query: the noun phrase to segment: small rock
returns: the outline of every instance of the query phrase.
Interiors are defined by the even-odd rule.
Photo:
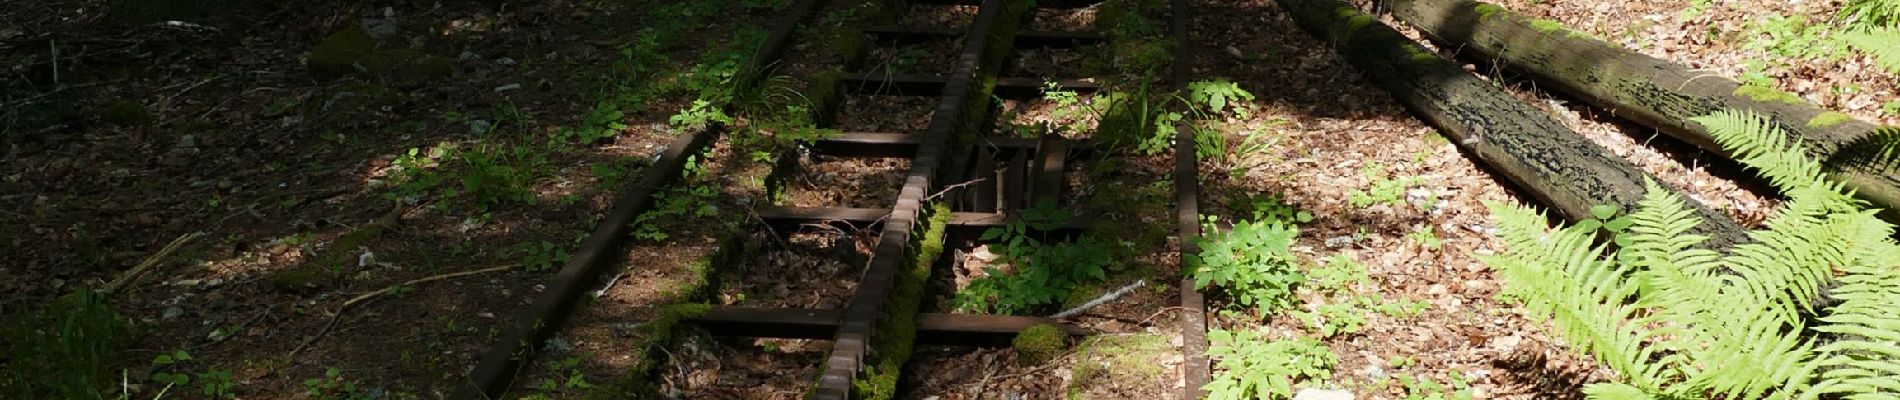
[[[468,61],[480,58],[480,56],[474,52],[464,51],[457,56],[458,61]]]
[[[477,315],[482,318],[494,318],[495,316],[493,313],[489,312],[481,312]]]
[[[171,320],[179,317],[184,314],[184,309],[179,306],[171,306],[164,309],[161,316],[161,320]]]
[[[1375,381],[1386,379],[1388,377],[1388,373],[1383,368],[1376,364],[1366,366],[1361,372],[1363,375]]]
[[[980,246],[970,252],[969,255],[977,259],[987,262],[993,261],[1000,257],[1000,256],[989,251],[987,245],[983,246]]]
[[[1433,284],[1427,288],[1427,294],[1432,295],[1442,295],[1448,293],[1448,290],[1446,286],[1442,284]]]
[[[1306,388],[1297,392],[1292,400],[1353,400],[1355,397],[1351,392],[1343,390],[1323,389],[1318,389]]]
[[[511,66],[516,65],[519,63],[511,58],[503,57],[495,60],[495,63],[500,65]]]
[[[1347,246],[1354,244],[1355,240],[1352,236],[1337,236],[1325,240],[1324,245],[1330,248],[1335,248]]]
[[[494,88],[494,91],[498,93],[510,91],[519,90],[523,88],[522,84],[516,83],[512,83],[510,84],[504,85]]]
[[[1499,337],[1491,340],[1492,347],[1503,353],[1513,353],[1522,340],[1522,335],[1515,335]]]
[[[553,353],[563,353],[571,350],[573,346],[566,340],[558,336],[550,338],[546,342],[546,349]]]

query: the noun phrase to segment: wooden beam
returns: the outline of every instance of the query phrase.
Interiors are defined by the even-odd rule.
[[[940,96],[949,79],[947,76],[931,74],[892,74],[879,72],[871,73],[860,72],[846,74],[841,83],[846,93],[863,95],[910,96]],[[993,92],[996,96],[1008,99],[1032,99],[1042,97],[1045,83],[1054,82],[1062,89],[1085,93],[1092,93],[1100,90],[1100,85],[1090,79],[1075,79],[1047,80],[1039,78],[1009,77],[997,78]]]
[[[1401,104],[1451,139],[1474,157],[1571,221],[1589,219],[1591,207],[1609,203],[1631,211],[1647,191],[1645,183],[1656,179],[1569,128],[1543,110],[1533,107],[1491,82],[1465,71],[1460,65],[1439,56],[1349,4],[1331,0],[1277,0],[1284,10],[1304,29],[1333,46],[1342,59],[1361,70],[1372,84],[1387,91]],[[1744,239],[1741,228],[1732,220],[1694,200],[1687,201],[1700,221],[1695,232],[1711,238],[1706,244],[1719,250]]]
[[[1070,48],[1104,43],[1107,36],[1092,32],[1026,31],[1018,34],[1012,42],[1016,48]],[[867,27],[864,32],[877,38],[882,41],[898,44],[912,44],[925,41],[953,39],[963,35],[964,31],[951,28],[928,28],[897,26]]]

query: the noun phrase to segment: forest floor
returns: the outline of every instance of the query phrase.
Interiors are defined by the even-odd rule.
[[[620,2],[471,2],[351,1],[333,7],[211,6],[180,0],[172,8],[0,0],[0,238],[0,320],[7,335],[44,328],[14,324],[81,288],[102,288],[147,259],[157,265],[106,300],[130,321],[131,338],[91,367],[125,373],[104,392],[146,399],[167,390],[154,374],[188,373],[195,379],[171,396],[259,398],[442,398],[456,386],[505,320],[531,300],[614,198],[681,130],[671,122],[788,1]],[[1477,257],[1497,251],[1486,201],[1520,205],[1527,198],[1412,116],[1289,20],[1271,0],[1195,0],[1193,77],[1230,80],[1254,95],[1247,112],[1210,122],[1235,143],[1256,139],[1266,145],[1206,159],[1202,166],[1202,213],[1230,222],[1267,209],[1309,212],[1293,250],[1310,275],[1339,274],[1340,284],[1300,292],[1297,311],[1345,310],[1365,318],[1347,330],[1338,319],[1255,315],[1213,296],[1210,329],[1316,340],[1338,358],[1328,384],[1374,400],[1461,391],[1476,398],[1578,398],[1578,387],[1609,375],[1496,297],[1502,283]],[[1506,8],[1557,21],[1657,57],[1781,89],[1861,119],[1900,123],[1900,87],[1861,56],[1820,44],[1791,20],[1824,21],[1835,14],[1833,2],[1717,2],[1692,9],[1638,1],[1561,2],[1505,0]],[[1104,288],[1149,278],[1152,285],[1075,321],[1104,333],[1047,366],[1019,366],[1010,350],[928,349],[918,353],[912,398],[1057,398],[1072,392],[1096,399],[1177,396],[1180,329],[1176,324],[1175,249],[1156,236]],[[745,210],[766,195],[746,192],[742,164],[714,164],[696,180],[712,213],[691,212],[650,230],[620,257],[629,270],[604,288],[519,384],[518,396],[573,397],[636,362],[630,332],[690,278],[690,264],[716,248],[718,210]],[[1751,227],[1779,201],[1746,172],[1727,161],[1505,75],[1489,75],[1649,174]],[[760,279],[734,281],[714,296],[719,304],[833,308],[849,294],[869,235],[798,233],[756,256]],[[675,357],[668,380],[682,388],[727,398],[795,397],[827,347],[820,341],[726,340]],[[1109,196],[1080,207],[1130,226],[1167,230],[1166,157],[1130,157],[1078,177],[1080,195]],[[800,167],[788,201],[799,205],[885,207],[904,163],[824,160]],[[847,130],[914,131],[929,102],[847,102]],[[325,70],[306,63],[337,48],[378,68]],[[1023,69],[1057,75],[1076,58],[1055,52],[1031,54]],[[930,69],[933,54],[878,53],[893,70]],[[987,254],[968,251],[963,272],[937,285],[964,288]],[[1037,104],[1010,104],[1019,124],[1049,120]],[[1049,15],[1038,27],[1082,27],[1088,23]],[[487,271],[411,286],[406,281],[468,271]],[[930,300],[925,310],[954,309],[948,296]],[[721,146],[709,158],[745,159]],[[840,256],[824,262],[797,258],[818,252]],[[180,250],[153,257],[182,237]]]

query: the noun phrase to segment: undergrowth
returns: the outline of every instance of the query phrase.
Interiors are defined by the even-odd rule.
[[[1111,244],[1084,234],[1068,241],[1060,241],[1058,230],[1072,218],[1069,210],[1058,207],[1046,198],[1034,207],[1022,210],[1021,217],[1004,226],[987,230],[981,237],[999,256],[993,265],[985,268],[985,275],[974,280],[954,297],[956,308],[961,311],[1003,314],[1023,314],[1039,311],[1062,302],[1078,289],[1103,281],[1113,260]]]
[[[1690,233],[1698,222],[1682,199],[1649,182],[1649,191],[1615,239],[1617,249],[1597,242],[1601,221],[1586,221],[1570,227],[1548,227],[1543,216],[1526,208],[1492,204],[1498,219],[1498,235],[1508,246],[1502,254],[1481,258],[1505,278],[1508,295],[1521,301],[1530,314],[1549,320],[1570,345],[1596,358],[1619,375],[1615,381],[1588,385],[1584,391],[1592,399],[1650,399],[1712,396],[1733,399],[1891,398],[1900,394],[1900,324],[1900,245],[1893,241],[1893,228],[1838,183],[1826,179],[1822,165],[1802,154],[1802,146],[1766,120],[1747,113],[1723,112],[1694,119],[1709,128],[1716,140],[1791,199],[1756,231],[1749,232],[1750,241],[1720,252],[1700,246],[1706,237]]]
[[[25,399],[53,398],[68,399],[117,399],[116,390],[122,383],[120,371],[126,358],[123,353],[131,343],[129,321],[106,304],[103,296],[86,289],[58,298],[42,307],[0,325],[0,369],[0,398]]]

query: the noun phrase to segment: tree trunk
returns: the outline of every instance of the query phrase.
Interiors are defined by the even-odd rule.
[[[1572,221],[1590,218],[1589,209],[1598,204],[1614,204],[1631,210],[1646,192],[1645,182],[1655,179],[1571,130],[1545,112],[1529,105],[1494,85],[1467,72],[1458,65],[1427,50],[1350,5],[1332,0],[1277,0],[1302,27],[1330,44],[1344,59],[1362,71],[1372,83],[1390,92],[1396,100],[1426,121],[1434,125],[1471,154]],[[1719,249],[1741,240],[1741,229],[1731,220],[1686,197],[1702,221],[1698,233],[1711,237],[1707,244]]]
[[[1393,14],[1446,46],[1528,75],[1543,83],[1625,118],[1718,154],[1733,155],[1716,144],[1706,128],[1688,119],[1725,109],[1747,110],[1768,118],[1806,145],[1809,155],[1827,164],[1833,179],[1839,180],[1877,207],[1885,208],[1882,218],[1900,222],[1900,181],[1877,165],[1868,165],[1851,154],[1883,143],[1872,134],[1878,126],[1840,113],[1827,111],[1799,97],[1770,88],[1742,85],[1728,78],[1694,70],[1636,52],[1563,27],[1552,21],[1530,19],[1497,6],[1472,0],[1392,0]]]

